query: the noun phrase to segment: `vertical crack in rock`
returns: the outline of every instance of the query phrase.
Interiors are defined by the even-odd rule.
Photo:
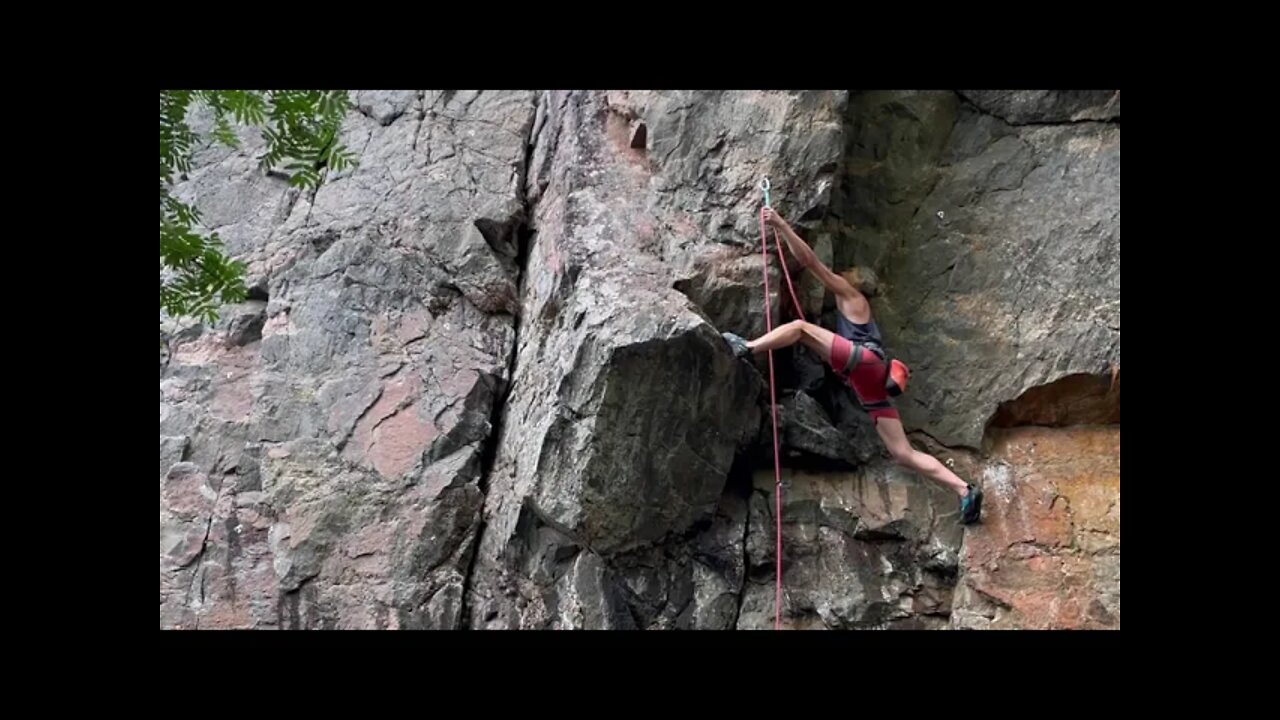
[[[191,597],[197,582],[199,583],[199,603],[202,607],[205,602],[205,583],[203,563],[209,538],[222,494],[223,487],[227,484],[225,478],[219,485],[215,498],[211,507],[209,517],[199,550],[193,562],[194,566],[194,571],[188,593],[188,607],[191,603]],[[200,613],[194,613],[194,629],[199,629]]]
[[[744,486],[741,490],[734,488],[726,491],[741,492],[745,509],[743,527],[741,538],[741,553],[742,569],[738,584],[735,610],[732,624],[727,628],[736,630],[738,627],[749,583],[748,579],[751,569],[751,562],[748,541],[751,530],[751,514],[750,509],[751,483],[750,472],[746,473]]]
[[[531,198],[529,180],[539,128],[537,106],[545,101],[545,94],[541,93],[534,99],[535,113],[530,122],[525,141],[525,152],[520,171],[519,188],[521,204],[521,214],[513,230],[516,247],[516,298],[523,297],[530,247],[533,237],[534,202]],[[515,385],[523,313],[517,303],[513,317],[513,338],[506,362],[507,380],[504,387],[496,394],[490,416],[490,432],[482,453],[479,487],[483,498],[488,493],[490,475],[494,467],[506,420],[507,402]],[[479,544],[486,528],[482,509],[475,533],[470,559],[463,584],[460,618],[463,629],[469,629],[471,624],[470,599],[472,591],[472,579],[479,554]]]

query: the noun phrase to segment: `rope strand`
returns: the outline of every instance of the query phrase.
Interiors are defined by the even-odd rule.
[[[776,560],[775,577],[775,630],[781,630],[782,584],[782,491],[775,377],[773,357],[773,350],[768,350],[770,397],[773,432],[773,450],[775,469],[775,536],[776,540],[775,555]],[[764,309],[766,333],[773,330],[769,299],[768,254],[767,232],[762,208],[760,218],[762,257],[762,270],[764,282]],[[774,242],[792,302],[801,320],[806,319],[796,295],[787,267],[785,256],[775,227],[774,234]]]

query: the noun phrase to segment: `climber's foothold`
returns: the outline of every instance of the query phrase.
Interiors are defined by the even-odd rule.
[[[765,207],[771,207],[770,200],[770,192],[771,186],[768,178],[766,176],[762,178],[759,186],[764,194],[764,203]]]

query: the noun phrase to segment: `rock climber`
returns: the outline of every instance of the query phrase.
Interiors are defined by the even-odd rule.
[[[732,333],[723,333],[735,356],[740,358],[800,343],[815,353],[848,383],[862,408],[869,414],[882,441],[897,464],[920,473],[952,489],[960,498],[960,514],[963,524],[973,524],[981,518],[982,490],[962,480],[935,457],[916,450],[909,443],[899,416],[885,385],[886,363],[880,330],[873,320],[869,302],[861,290],[862,276],[856,270],[838,274],[827,268],[781,216],[768,207],[764,209],[764,222],[780,231],[788,247],[803,267],[811,269],[836,299],[836,333],[802,319],[789,322],[754,340],[748,341]],[[852,356],[859,345],[858,358]]]

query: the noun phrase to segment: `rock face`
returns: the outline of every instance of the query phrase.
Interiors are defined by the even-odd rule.
[[[1120,619],[1120,383],[1117,375],[1075,375],[1031,390],[999,408],[988,434],[989,454],[983,459],[974,458],[970,470],[985,487],[989,517],[979,532],[967,533],[963,555],[963,580],[956,594],[951,622],[956,628],[1119,629]]]
[[[1016,125],[1073,122],[1094,120],[1101,121],[1120,121],[1120,91],[983,91],[967,90],[959,92],[961,96],[984,112],[997,116],[1007,123]]]
[[[799,145],[798,153],[834,160],[840,151],[838,118],[843,97],[768,93],[694,98],[686,94],[606,93],[549,93],[539,112],[533,172],[534,231],[526,273],[514,386],[504,414],[485,512],[486,523],[475,571],[473,627],[582,627],[593,614],[580,608],[584,581],[608,601],[598,613],[606,627],[732,626],[733,613],[702,608],[696,598],[715,598],[741,587],[742,508],[722,507],[704,539],[695,524],[713,515],[736,456],[757,435],[761,382],[748,364],[734,361],[704,309],[728,281],[716,275],[727,252],[716,240],[739,241],[753,221],[753,187],[758,177],[737,158],[774,155],[789,119],[829,117],[830,124]],[[821,162],[769,170],[793,188],[822,187]],[[687,535],[695,545],[710,543],[708,562],[687,561],[680,549]],[[756,127],[755,140],[728,145],[725,137]],[[726,208],[708,220],[693,213],[697,207]],[[685,296],[673,286],[693,276]],[[742,308],[728,317],[756,318]]]
[[[796,629],[822,628],[843,629],[903,627],[936,628],[945,626],[957,574],[961,529],[955,520],[954,502],[940,486],[922,483],[901,469],[880,464],[857,473],[785,473],[782,515],[784,626]],[[738,623],[740,630],[773,628],[775,593],[774,477],[772,471],[757,472],[751,500],[751,521],[747,544],[749,578]]]
[[[1119,628],[1119,92],[386,92],[358,92],[343,134],[360,163],[305,194],[255,168],[261,141],[246,131],[241,150],[205,146],[176,194],[196,204],[249,270],[250,298],[208,328],[161,320],[161,627],[166,628],[459,628],[752,629],[773,627],[775,528],[767,363],[732,359],[718,333],[764,332],[758,181],[768,175],[775,205],[837,272],[857,265],[879,278],[872,305],[891,351],[913,368],[912,386],[898,404],[913,441],[988,489],[983,525],[961,528],[954,494],[889,463],[874,428],[836,377],[802,347],[775,352],[782,442],[784,626],[791,628]],[[790,266],[806,316],[832,327],[832,300],[811,274]],[[776,324],[795,317],[771,248],[768,306]]]
[[[994,455],[981,472],[990,514],[981,531],[967,535],[964,551],[965,580],[956,598],[952,622],[957,628],[1118,629],[1120,625],[1120,523],[1119,462],[1120,432],[1117,425],[1059,429],[1030,427],[997,433]]]
[[[344,131],[345,141],[360,154],[360,165],[348,174],[331,176],[310,198],[253,169],[260,140],[246,132],[243,151],[205,148],[180,193],[197,202],[234,252],[249,261],[250,284],[267,297],[241,312],[223,313],[224,326],[175,334],[161,374],[161,625],[167,627],[453,628],[461,625],[464,584],[480,520],[482,462],[495,402],[508,382],[517,308],[516,228],[523,219],[523,182],[535,104],[533,93],[413,93],[362,93]]]

